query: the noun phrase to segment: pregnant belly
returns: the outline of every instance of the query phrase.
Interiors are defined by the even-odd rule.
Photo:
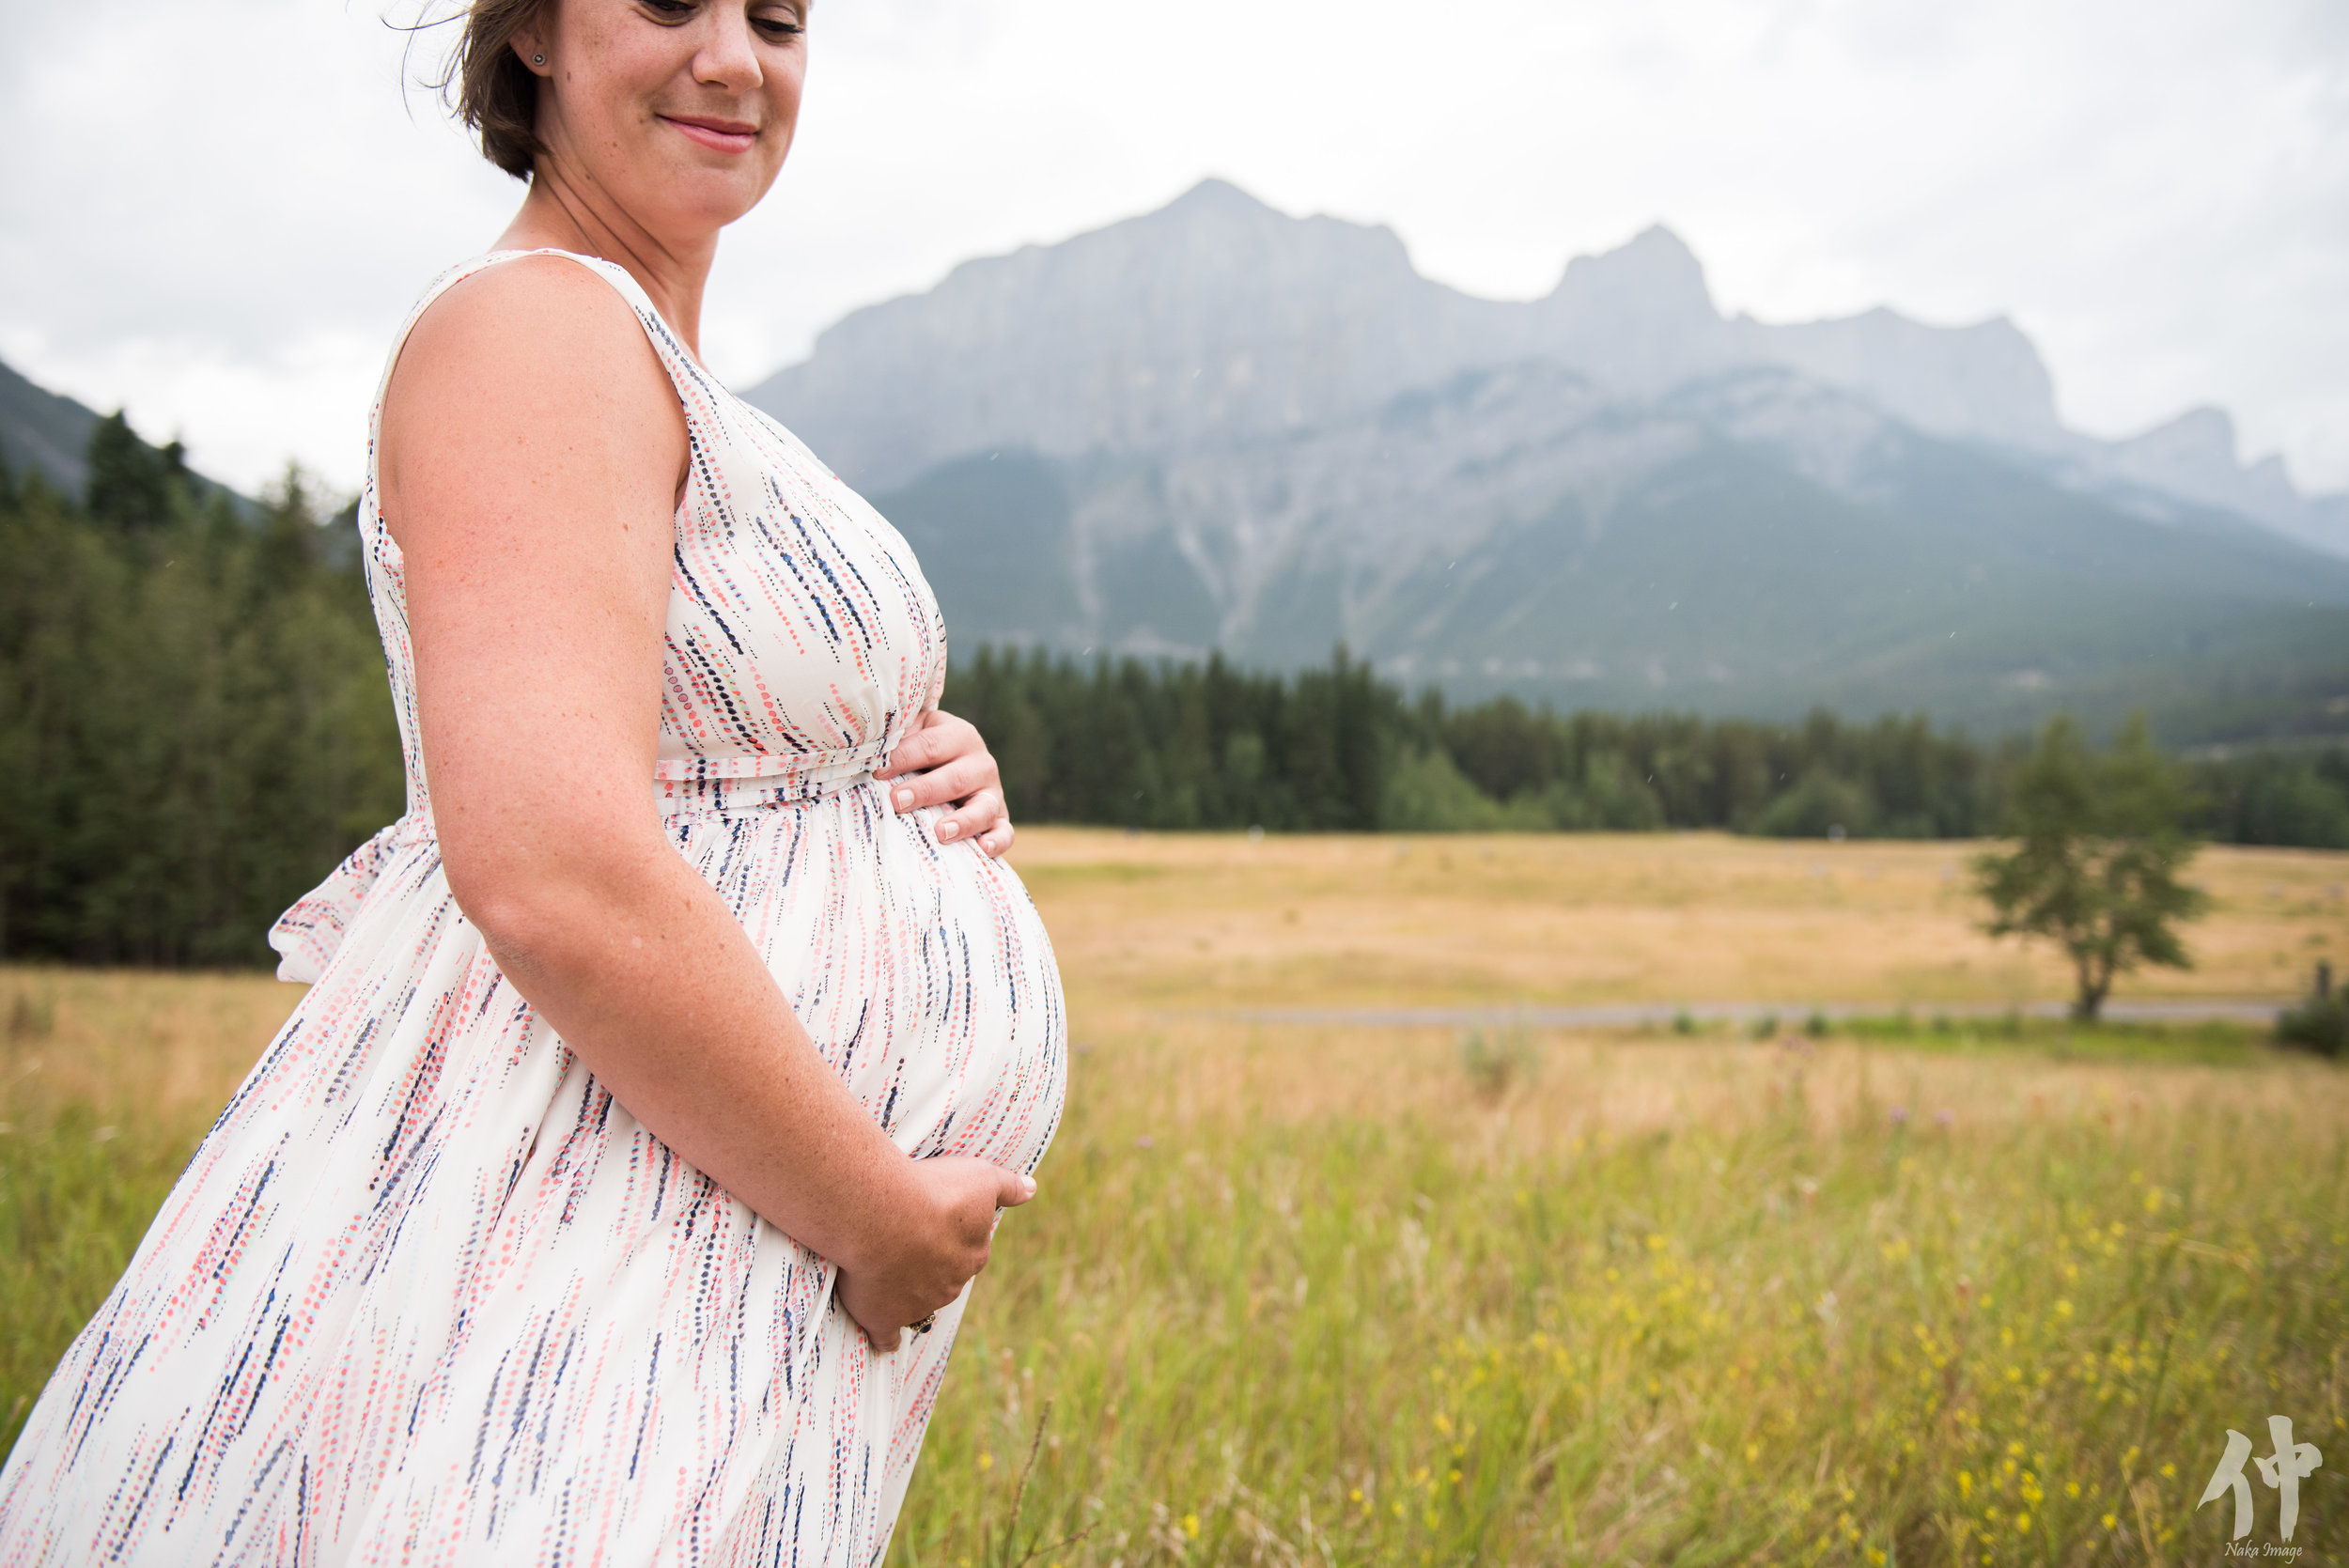
[[[902,1148],[916,1156],[971,1155],[1027,1172],[1035,1168],[1056,1127],[1066,1092],[1066,1024],[1058,973],[1047,935],[1016,873],[970,844],[940,846],[931,834],[932,812],[898,816],[869,783],[807,803],[680,814],[670,820],[674,842],[734,909],[817,1047]]]

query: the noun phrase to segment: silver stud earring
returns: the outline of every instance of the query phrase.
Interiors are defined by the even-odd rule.
[[[543,67],[545,63],[545,56],[541,54],[535,54],[533,56],[533,65]]]

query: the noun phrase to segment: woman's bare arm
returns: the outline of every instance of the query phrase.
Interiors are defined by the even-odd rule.
[[[687,458],[682,411],[639,324],[607,285],[572,262],[552,257],[509,261],[454,287],[428,309],[403,349],[384,406],[380,479],[385,519],[404,556],[422,738],[436,831],[452,891],[511,981],[632,1115],[757,1213],[843,1267],[842,1301],[884,1348],[901,1327],[951,1299],[984,1263],[995,1208],[1032,1194],[1028,1178],[976,1160],[910,1160],[899,1152],[821,1059],[736,918],[662,835],[652,798],[674,506]]]

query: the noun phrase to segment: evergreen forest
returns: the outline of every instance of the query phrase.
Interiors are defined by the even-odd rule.
[[[116,414],[91,435],[86,492],[76,498],[0,460],[0,956],[169,966],[245,966],[272,959],[262,937],[275,914],[403,807],[397,739],[347,506],[332,516],[293,474],[259,503],[244,502],[193,475],[177,447],[149,447]],[[1998,831],[2024,741],[1973,739],[1914,716],[1855,723],[1823,712],[1793,724],[1668,714],[1551,713],[1506,697],[1454,706],[1434,691],[1411,695],[1339,649],[1324,667],[1283,675],[1206,662],[1146,661],[984,646],[956,657],[943,705],[978,724],[999,758],[1015,820],[1141,828],[1343,831],[1723,830],[1791,836],[1975,837]],[[2349,848],[2349,752],[2259,752],[2184,762],[2195,831],[2219,841]]]
[[[194,483],[177,450],[149,448],[115,415],[91,435],[87,493],[78,501],[58,494],[39,477],[0,471],[0,955],[172,966],[251,965],[273,959],[262,938],[278,912],[403,807],[402,768],[378,639],[346,528],[322,527],[313,494],[292,477],[257,507]]]

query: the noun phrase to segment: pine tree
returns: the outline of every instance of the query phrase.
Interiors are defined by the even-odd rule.
[[[183,450],[177,442],[160,451],[148,445],[131,428],[120,410],[100,421],[93,430],[85,452],[88,474],[84,505],[92,520],[126,531],[153,530],[168,522],[184,501],[188,484]]]

